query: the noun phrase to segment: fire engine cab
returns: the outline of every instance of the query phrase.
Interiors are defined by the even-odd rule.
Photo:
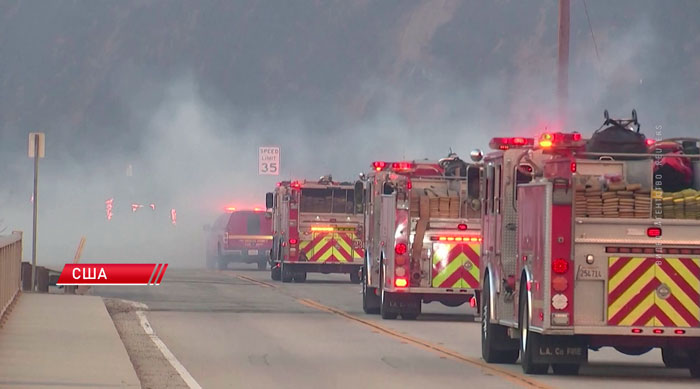
[[[660,156],[644,148],[654,142],[628,127],[637,120],[609,120],[606,114],[606,123],[617,129],[597,132],[587,141],[578,133],[548,133],[538,138],[494,138],[489,145],[494,151],[484,158],[482,222],[483,228],[482,257],[482,357],[489,363],[514,363],[520,356],[523,372],[530,374],[547,374],[550,364],[555,374],[577,374],[581,364],[587,361],[589,349],[611,346],[626,354],[639,355],[660,347],[667,367],[688,367],[694,377],[700,376],[700,216],[699,209],[700,164],[696,141],[688,150],[695,153],[663,154],[663,158],[682,158],[695,170],[694,187],[671,193],[661,190],[663,179],[657,170]],[[628,152],[630,144],[615,143],[619,138],[641,143],[641,152]],[[594,145],[615,145],[605,152],[595,151]],[[689,143],[671,140],[679,145]],[[605,139],[604,133],[615,135]]]
[[[279,183],[274,192],[267,193],[266,198],[267,209],[272,211],[273,225],[273,245],[270,253],[271,279],[284,282],[305,282],[308,272],[333,273],[349,273],[352,282],[359,283],[360,279],[359,274],[364,254],[360,237],[362,236],[361,217],[354,202],[354,184],[346,182],[342,183],[334,182],[331,176],[325,176],[317,181],[287,181]]]
[[[469,301],[475,306],[478,300],[479,283],[481,227],[480,223],[479,164],[467,164],[452,153],[448,158],[436,161],[389,162],[379,161],[372,163],[372,170],[357,182],[355,192],[358,204],[363,204],[365,230],[364,241],[365,253],[362,288],[364,312],[372,314],[380,313],[383,319],[396,319],[400,314],[403,319],[415,319],[421,312],[421,304],[437,301],[453,308]]]

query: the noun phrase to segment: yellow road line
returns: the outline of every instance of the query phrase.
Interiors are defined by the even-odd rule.
[[[297,298],[297,302],[303,305],[319,310],[338,315],[342,317],[359,323],[376,330],[375,332],[397,338],[403,342],[418,346],[436,353],[443,357],[449,357],[461,362],[469,364],[485,370],[520,386],[528,388],[546,389],[550,389],[550,387],[527,376],[512,372],[487,363],[480,359],[466,356],[455,351],[429,342],[424,340],[412,337],[398,332],[375,322],[358,317],[341,310],[328,306],[322,304],[312,300],[301,298]]]
[[[263,287],[270,288],[277,288],[277,286],[266,282],[257,280],[247,276],[238,274],[231,274],[234,276],[242,280],[250,282]],[[227,272],[223,272],[221,273],[225,273]]]

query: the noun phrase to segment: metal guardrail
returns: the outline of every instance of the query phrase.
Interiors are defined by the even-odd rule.
[[[0,236],[0,319],[19,292],[20,288],[20,280],[22,252],[22,232],[16,231],[9,235]]]

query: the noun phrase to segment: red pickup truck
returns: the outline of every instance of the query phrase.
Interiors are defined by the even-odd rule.
[[[265,270],[267,265],[268,257],[272,244],[271,217],[262,210],[244,210],[238,211],[230,209],[225,213],[219,216],[213,225],[208,225],[204,228],[208,233],[206,245],[206,264],[209,269],[217,268],[221,270],[226,269],[230,262],[247,263],[257,263],[259,269]]]

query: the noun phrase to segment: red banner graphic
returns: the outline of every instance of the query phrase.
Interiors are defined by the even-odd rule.
[[[159,285],[169,264],[130,264],[118,263],[116,264],[65,264],[61,274],[56,285]]]

